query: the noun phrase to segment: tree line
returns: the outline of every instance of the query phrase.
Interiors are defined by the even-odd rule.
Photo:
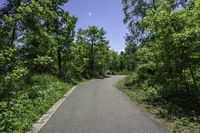
[[[22,84],[36,74],[48,74],[56,76],[67,82],[75,82],[80,79],[93,77],[104,76],[107,74],[112,74],[121,71],[120,68],[119,54],[116,52],[110,49],[109,42],[106,37],[106,32],[103,28],[99,28],[95,26],[91,26],[86,29],[80,29],[75,33],[75,27],[78,20],[75,16],[70,16],[69,13],[61,8],[68,0],[46,0],[42,1],[38,0],[8,0],[0,10],[0,44],[0,80],[1,84],[0,94],[0,98],[11,98],[20,88],[20,84]]]
[[[109,41],[106,37],[106,31],[102,28],[94,26],[90,26],[86,29],[80,29],[76,32],[76,24],[78,20],[76,16],[71,16],[69,12],[62,9],[62,6],[68,2],[68,0],[7,0],[5,4],[0,9],[0,122],[0,132],[26,132],[37,119],[44,113],[60,98],[68,91],[72,84],[76,84],[83,79],[87,79],[100,77],[104,77],[108,74],[115,74],[123,71],[123,63],[120,59],[119,53],[112,50],[109,45]]]
[[[126,85],[134,89],[140,88],[146,91],[147,95],[152,95],[151,104],[153,104],[153,98],[159,105],[159,107],[164,106],[167,111],[166,117],[170,115],[175,116],[179,119],[183,117],[189,118],[189,121],[194,121],[192,117],[196,117],[195,122],[199,123],[199,115],[200,77],[200,0],[151,0],[153,1],[145,0],[123,0],[123,9],[125,16],[124,23],[128,25],[129,32],[126,37],[126,46],[124,54],[126,57],[125,67],[131,65],[129,71],[135,72],[126,80]]]
[[[164,91],[176,91],[189,93],[198,91],[200,86],[200,77],[199,73],[200,67],[200,45],[199,41],[200,35],[200,29],[199,31],[200,24],[199,19],[200,21],[200,0],[188,1],[171,0],[155,1],[149,2],[145,0],[135,0],[131,1],[127,0],[123,0],[124,10],[125,16],[124,22],[128,24],[128,26],[130,33],[127,35],[126,40],[127,48],[126,46],[125,54],[132,57],[127,64],[132,64],[132,68],[128,70],[133,70],[137,73],[139,78],[141,82],[145,81],[150,86],[154,86],[158,85]]]

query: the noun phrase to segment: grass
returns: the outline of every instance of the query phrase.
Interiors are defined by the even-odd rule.
[[[130,77],[127,77],[127,78],[123,80],[118,83],[118,88],[132,100],[134,101],[140,106],[153,115],[161,121],[170,128],[172,132],[177,133],[200,133],[200,106],[199,97],[189,96],[189,94],[185,95],[184,94],[180,96],[179,95],[169,96],[172,98],[168,98],[160,96],[153,88],[149,89],[144,89],[136,85],[132,86],[130,84]]]
[[[3,100],[0,101],[0,132],[3,133],[23,133],[25,132],[32,127],[33,123],[37,121],[45,112],[47,112],[50,107],[57,101],[68,91],[72,88],[72,85],[65,83],[62,81],[53,76],[47,75],[36,75],[34,76],[33,76],[29,83],[24,84],[18,93],[17,96],[12,98],[10,102],[10,106],[8,106],[7,102]]]

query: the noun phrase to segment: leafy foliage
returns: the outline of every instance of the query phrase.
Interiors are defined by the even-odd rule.
[[[86,51],[84,51],[88,53],[87,57],[90,57],[86,60],[88,60],[88,64],[86,64],[87,69],[88,67],[87,73],[91,74],[90,75],[90,76],[94,76],[103,75],[106,68],[105,67],[106,60],[108,59],[109,53],[109,45],[108,47],[109,42],[105,39],[105,35],[106,33],[103,29],[99,29],[95,26],[92,26],[85,30],[79,29],[77,37],[77,42],[79,43],[83,43],[87,45],[89,45],[89,49]]]
[[[145,102],[159,112],[161,110],[160,114],[167,119],[169,115],[172,120],[176,119],[180,126],[177,132],[184,130],[187,132],[192,132],[194,128],[188,129],[190,124],[199,125],[199,108],[200,98],[199,100],[200,92],[200,79],[199,74],[200,60],[199,29],[200,25],[199,20],[200,5],[199,0],[195,0],[191,2],[183,1],[170,1],[166,0],[149,2],[137,0],[133,1],[124,0],[124,11],[126,16],[125,21],[129,26],[130,33],[127,37],[127,49],[131,44],[134,45],[137,41],[137,50],[131,53],[132,60],[136,62],[136,66],[131,66],[134,68],[134,74],[128,77],[124,85],[125,86],[132,89],[126,92],[134,93],[134,97],[138,97],[135,95],[142,95],[144,99],[138,99],[141,103]],[[129,54],[126,50],[124,55]],[[193,121],[193,116],[197,120]],[[187,130],[183,129],[187,127]]]
[[[0,9],[0,92],[0,132],[24,132],[54,103],[67,91],[68,91],[70,86],[67,84],[75,84],[85,78],[89,79],[89,78],[102,76],[103,77],[112,70],[112,74],[121,71],[119,68],[119,55],[115,52],[110,50],[109,46],[109,42],[105,37],[106,33],[103,28],[92,26],[85,30],[80,29],[78,32],[76,42],[75,39],[75,25],[78,20],[75,16],[70,16],[68,12],[62,9],[62,6],[69,0],[7,0],[6,4]],[[116,64],[117,69],[114,68]]]
[[[38,76],[34,76],[30,79],[31,84],[24,84],[19,87],[23,88],[24,89],[19,92],[18,97],[12,98],[9,105],[4,100],[0,102],[0,132],[24,132],[29,128],[31,128],[31,126],[41,115],[47,111],[49,107],[53,105],[57,100],[63,96],[65,92],[69,90],[71,86],[63,82],[52,76],[44,75],[36,75]]]

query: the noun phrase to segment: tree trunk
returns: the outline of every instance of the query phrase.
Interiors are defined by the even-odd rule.
[[[61,50],[60,46],[57,50],[57,54],[58,64],[58,71],[59,77],[62,73],[62,64],[61,60],[62,60],[61,54]]]
[[[16,41],[16,34],[17,26],[17,22],[15,22],[13,26],[10,28],[12,28],[11,31],[11,37],[9,41],[10,46],[13,46],[14,44],[15,39]],[[16,3],[16,6],[13,13],[14,15],[16,11],[20,5],[21,1],[22,0],[18,0]],[[14,4],[14,3],[13,2],[13,4]]]
[[[194,74],[190,65],[189,66],[189,70],[192,77],[193,83],[195,87],[196,91],[198,88]]]
[[[154,10],[157,10],[155,0],[153,0],[153,6]]]
[[[95,75],[94,62],[94,45],[92,40],[91,51],[91,72],[92,70],[91,74],[92,72],[92,77],[96,76]]]
[[[14,42],[16,38],[16,23],[12,29],[12,34],[10,40],[10,46],[13,46],[14,44]]]

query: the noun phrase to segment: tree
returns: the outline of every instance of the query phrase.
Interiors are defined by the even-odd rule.
[[[47,20],[48,22],[51,17],[51,19],[55,17],[55,14],[50,10],[49,6],[50,2],[48,1],[39,2],[35,0],[34,0],[27,4],[25,3],[21,3],[21,5],[18,9],[16,15],[15,13],[15,18],[23,24],[24,28],[22,32],[22,36],[19,40],[21,44],[21,55],[23,59],[24,57],[25,64],[31,72],[31,73],[52,72],[53,66],[52,68],[55,58],[56,44],[54,35],[47,29],[51,27],[46,26]]]
[[[151,10],[157,10],[157,7],[162,4],[163,1],[167,2],[170,6],[170,10],[173,10],[181,6],[182,8],[188,6],[186,5],[190,4],[190,0],[122,0],[124,15],[125,13],[124,23],[127,24],[128,24],[128,28],[130,33],[127,35],[127,39],[131,37],[135,44],[138,44],[143,41],[149,39],[149,34],[151,37],[152,33],[151,31],[147,32],[140,26],[141,21],[149,14],[147,12]]]
[[[104,28],[99,29],[95,26],[92,26],[85,30],[79,29],[77,37],[77,41],[85,43],[90,46],[89,53],[89,72],[92,77],[97,75],[101,73],[99,72],[102,71],[104,65],[103,64],[105,60],[105,57],[104,59],[100,59],[102,57],[97,57],[105,53],[105,56],[108,51],[109,51],[108,42],[105,38],[105,36],[106,32],[102,29]],[[101,60],[103,61],[101,62],[100,60]]]
[[[198,62],[199,56],[199,44],[198,42],[199,30],[198,13],[198,0],[191,4],[187,4],[187,7],[185,7],[180,10],[173,10],[172,5],[166,0],[156,4],[156,10],[154,7],[146,12],[144,17],[140,21],[139,28],[143,28],[141,29],[144,30],[145,36],[150,36],[146,39],[142,40],[139,44],[138,48],[135,55],[137,56],[136,61],[137,61],[136,70],[135,70],[139,78],[140,84],[145,84],[145,86],[151,86],[161,88],[160,91],[163,95],[181,93],[193,93],[199,90]],[[125,42],[128,42],[133,39],[134,40],[134,36],[130,35],[128,40]],[[125,50],[124,57],[130,52],[126,51]],[[130,44],[134,44],[133,40]],[[131,46],[128,44],[127,48]],[[125,58],[128,60],[128,57]]]
[[[115,74],[120,72],[121,71],[123,70],[121,69],[120,68],[120,60],[121,62],[120,58],[120,54],[117,52],[113,50],[110,51],[110,55],[109,58],[110,56],[109,62],[110,60],[109,64],[108,68],[109,67],[108,71],[109,69],[110,74]]]
[[[5,91],[8,95],[13,94],[18,91],[14,88],[19,88],[20,84],[19,82],[23,82],[24,76],[25,78],[27,74],[31,75],[44,73],[57,74],[57,68],[60,74],[62,70],[62,63],[64,63],[64,56],[66,59],[75,34],[74,30],[77,19],[75,17],[71,16],[65,11],[60,8],[63,3],[68,1],[53,1],[47,0],[43,1],[33,0],[32,1],[28,0],[8,0],[6,4],[0,11],[0,36],[1,34],[0,43],[0,67],[1,81],[3,81],[3,87]],[[58,68],[56,65],[58,61]]]
[[[63,60],[62,55],[67,54],[66,49],[68,49],[72,43],[75,34],[74,30],[77,19],[74,17],[69,16],[68,12],[64,11],[59,7],[66,1],[51,1],[47,0],[45,1],[41,1],[33,0],[30,4],[22,3],[16,15],[17,19],[22,22],[26,29],[23,32],[23,38],[20,39],[22,44],[23,57],[26,61],[26,64],[32,72],[41,73],[40,72],[57,74],[57,72],[60,76],[63,72],[62,68]],[[58,64],[57,66],[54,64]]]
[[[57,37],[56,39],[58,47],[57,50],[57,56],[58,68],[58,72],[60,76],[63,74],[62,61],[63,63],[62,55],[65,56],[65,59],[69,59],[67,57],[67,53],[68,55],[70,51],[70,47],[73,41],[75,33],[74,28],[75,30],[75,25],[77,21],[77,18],[73,16],[70,16],[68,12],[64,11],[61,7],[65,3],[69,1],[67,0],[53,0],[52,3],[52,8],[56,14],[56,16],[54,20],[53,21],[54,26],[52,30],[52,31]],[[64,54],[66,55],[63,55]]]
[[[1,83],[0,85],[1,91],[0,89],[1,94],[0,95],[4,95],[8,102],[9,105],[10,103],[10,99],[15,95],[12,95],[17,93],[19,88],[18,86],[22,83],[25,76],[27,75],[28,71],[26,67],[24,66],[24,62],[22,61],[19,53],[20,49],[21,48],[17,45],[18,41],[17,39],[22,36],[21,35],[23,29],[24,30],[23,24],[18,20],[15,16],[22,0],[8,0],[5,6],[0,9],[0,37],[1,35],[0,42],[0,79]],[[22,2],[28,3],[29,1],[30,0],[25,0]]]
[[[2,74],[7,75],[16,65],[15,66],[17,60],[12,58],[14,58],[14,56],[19,56],[17,55],[16,55],[18,50],[19,50],[16,45],[17,41],[17,37],[18,39],[21,35],[21,32],[24,28],[22,24],[19,20],[14,17],[17,12],[18,7],[20,7],[20,2],[21,4],[22,0],[8,0],[6,3],[6,5],[0,9],[0,37],[1,35],[0,42],[0,51],[2,62],[1,60],[0,67],[0,74]],[[23,2],[27,3],[30,1],[28,0],[23,0]]]

